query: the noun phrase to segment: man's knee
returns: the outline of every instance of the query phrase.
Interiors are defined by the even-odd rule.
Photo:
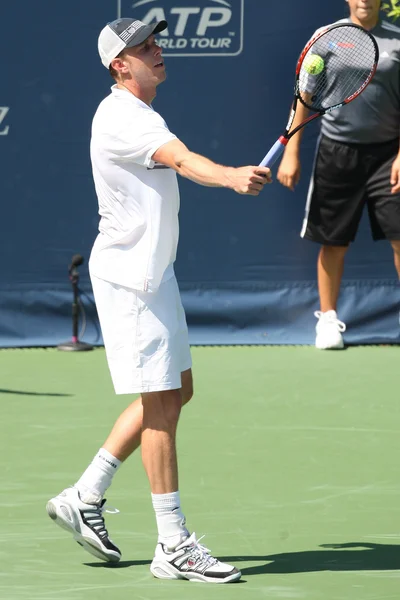
[[[182,404],[179,390],[170,390],[166,391],[146,393],[142,394],[143,416],[143,428],[149,427],[152,429],[167,429],[175,426],[179,419]]]
[[[328,246],[324,245],[321,249],[321,253],[326,255],[330,257],[334,256],[337,257],[344,257],[346,254],[349,248],[349,246]]]

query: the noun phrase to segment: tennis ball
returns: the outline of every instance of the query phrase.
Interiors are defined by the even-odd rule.
[[[323,70],[325,65],[323,58],[318,55],[314,54],[310,54],[304,59],[303,66],[306,72],[312,75],[316,75],[320,74]]]

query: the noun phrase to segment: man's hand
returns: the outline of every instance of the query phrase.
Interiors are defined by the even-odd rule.
[[[272,182],[270,169],[266,167],[252,166],[245,166],[247,167],[231,168],[227,168],[227,174],[228,186],[236,192],[240,194],[244,194],[258,196],[265,184]]]
[[[285,151],[278,170],[277,177],[278,181],[293,192],[300,179],[301,170],[301,166],[299,158],[297,153],[294,153]]]
[[[393,163],[391,171],[391,175],[390,182],[392,186],[391,191],[392,195],[400,191],[400,153],[399,153]]]

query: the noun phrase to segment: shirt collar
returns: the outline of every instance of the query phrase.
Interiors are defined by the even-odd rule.
[[[116,84],[115,84],[111,86],[111,92],[113,96],[123,98],[128,98],[134,103],[140,106],[147,108],[152,108],[152,107],[148,105],[138,98],[132,93],[129,90],[125,89],[118,88]]]

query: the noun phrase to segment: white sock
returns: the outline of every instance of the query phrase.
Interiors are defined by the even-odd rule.
[[[98,504],[101,500],[105,492],[111,484],[114,475],[122,462],[116,458],[103,448],[101,448],[89,466],[75,485],[78,490],[82,501],[91,504]]]
[[[152,501],[156,516],[158,531],[158,541],[166,545],[171,549],[175,548],[182,540],[181,539],[190,535],[185,525],[186,521],[180,506],[180,496],[179,491],[171,493],[165,494],[152,494]]]

